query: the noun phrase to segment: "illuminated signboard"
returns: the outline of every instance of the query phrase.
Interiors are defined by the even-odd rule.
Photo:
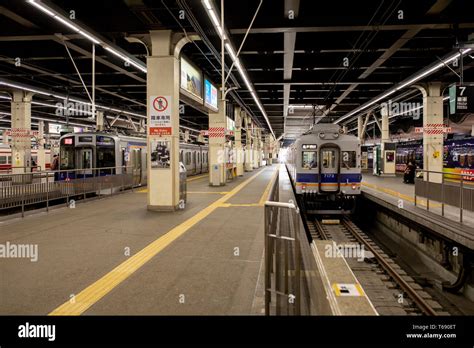
[[[72,145],[73,143],[73,138],[65,138],[64,140],[64,144],[67,145]]]
[[[61,130],[61,125],[59,124],[51,123],[50,122],[48,127],[49,129],[49,134],[60,134]]]
[[[205,91],[205,103],[213,108],[218,109],[217,100],[217,89],[209,80],[205,79],[205,85],[204,83]]]
[[[180,87],[187,92],[198,98],[202,99],[202,73],[192,65],[185,59],[181,57],[181,72]]]
[[[317,149],[317,145],[315,144],[303,144],[302,147],[302,149]]]

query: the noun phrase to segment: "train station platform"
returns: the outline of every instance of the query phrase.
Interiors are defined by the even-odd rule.
[[[207,176],[190,178],[188,184],[188,201],[185,209],[174,213],[157,213],[146,210],[146,189],[137,190],[98,200],[77,204],[75,208],[62,208],[0,223],[0,245],[38,245],[37,260],[25,258],[4,258],[0,264],[0,315],[192,315],[263,314],[263,291],[259,293],[257,284],[261,279],[264,238],[264,202],[278,165],[273,165],[250,172],[223,187],[209,187]]]
[[[415,189],[413,184],[404,184],[402,176],[388,177],[383,177],[375,176],[369,173],[363,173],[362,188],[363,196],[389,209],[397,212],[411,221],[427,227],[436,232],[440,235],[464,246],[474,250],[474,212],[463,210],[463,221],[459,222],[459,208],[452,206],[446,204],[444,208],[444,216],[442,216],[441,203],[434,201],[427,201],[427,199],[422,197],[417,197],[415,206]]]

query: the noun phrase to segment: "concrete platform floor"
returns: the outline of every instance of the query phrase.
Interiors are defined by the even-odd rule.
[[[263,252],[263,204],[277,165],[250,172],[222,187],[209,187],[206,175],[188,181],[188,202],[185,210],[172,213],[157,213],[146,210],[146,189],[79,204],[74,209],[62,208],[24,218],[0,223],[0,244],[38,244],[38,262],[23,258],[0,258],[0,314],[113,315],[196,315],[261,314],[261,300],[256,292]]]
[[[405,207],[414,207],[414,184],[405,184],[401,175],[398,175],[394,177],[385,177],[375,176],[370,173],[363,173],[362,186],[362,190],[373,190],[381,194],[386,195],[392,198],[398,198],[402,200]],[[445,205],[445,212],[444,217],[455,222],[459,222],[460,209],[456,207]],[[474,212],[463,210],[463,224],[467,226],[474,226]],[[440,216],[442,215],[441,202],[429,201],[429,211]],[[426,199],[421,197],[417,197],[417,205],[418,207],[426,210],[428,205]]]

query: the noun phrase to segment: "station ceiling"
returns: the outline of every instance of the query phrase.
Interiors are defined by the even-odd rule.
[[[239,48],[255,13],[259,9],[240,53],[240,59],[266,112],[276,137],[293,138],[316,122],[333,122],[403,80],[456,49],[474,32],[474,14],[470,10],[471,0],[366,0],[362,1],[266,0],[256,0],[224,0],[225,26],[234,47]],[[86,94],[66,49],[68,48],[87,86],[91,85],[91,43],[22,0],[0,0],[0,77],[86,99]],[[146,50],[143,45],[127,42],[126,37],[142,37],[152,30],[171,29],[177,32],[197,33],[204,39],[185,46],[183,53],[217,84],[221,81],[220,56],[220,39],[200,0],[131,0],[87,1],[53,0],[42,2],[67,14],[74,13],[75,20],[141,60],[146,61]],[[96,99],[99,103],[146,115],[146,74],[128,65],[98,46],[96,53]],[[230,85],[238,88],[230,96],[231,101],[243,103],[263,128],[270,129],[238,73],[233,69]],[[181,124],[198,129],[208,128],[207,116],[196,108],[186,107]],[[459,68],[450,66],[426,78],[449,83],[458,81]],[[474,81],[473,58],[466,56],[464,62],[464,81]],[[54,119],[54,109],[33,105],[33,113]],[[9,101],[0,98],[0,112],[9,110]],[[422,95],[407,93],[407,98],[415,100]],[[231,64],[231,58],[226,54],[227,69]],[[219,8],[221,0],[214,0],[214,5]],[[20,58],[21,66],[15,66],[16,58]]]

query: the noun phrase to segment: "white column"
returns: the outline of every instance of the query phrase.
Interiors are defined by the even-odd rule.
[[[358,116],[357,125],[358,137],[361,142],[363,141],[363,116],[361,115]]]
[[[37,165],[42,171],[46,170],[46,156],[45,152],[44,125],[44,121],[39,119],[38,124],[38,128],[37,147],[38,145],[37,154]]]
[[[103,131],[104,129],[104,112],[102,111],[96,111],[96,130],[99,131]]]
[[[245,167],[245,171],[252,171],[253,169],[253,161],[252,140],[252,130],[250,117],[247,114],[244,119],[246,130],[246,146]]]
[[[429,83],[423,97],[423,125],[424,129],[423,134],[423,165],[425,170],[441,172],[443,171],[443,144],[444,142],[443,133],[435,134],[436,132],[427,132],[428,125],[434,129],[442,129],[443,121],[443,98],[441,94],[441,83]],[[429,181],[440,183],[442,182],[442,174],[433,174],[429,173]],[[428,176],[425,172],[424,176],[424,180],[428,180]],[[435,124],[438,128],[433,128]]]
[[[244,172],[244,158],[241,137],[242,119],[241,117],[242,111],[240,106],[236,106],[234,111],[235,119],[235,145],[236,167],[236,172],[237,176],[242,176]]]
[[[148,151],[147,159],[148,187],[148,209],[158,211],[170,211],[178,209],[179,203],[179,80],[180,76],[179,65],[179,59],[172,52],[172,32],[168,30],[150,32],[150,37],[152,44],[152,51],[147,60],[147,121],[148,129],[147,133]],[[153,99],[159,97],[166,98],[167,109],[171,117],[170,123],[171,135],[164,131],[159,135],[151,127],[151,111],[154,106]],[[169,152],[169,165],[161,165],[159,161],[152,161],[152,152],[155,159]],[[160,99],[162,106],[164,99]]]
[[[14,167],[12,171],[14,174],[28,172],[24,167],[31,167],[31,102],[33,94],[29,92],[20,91],[20,90],[13,91],[13,96],[11,104],[11,122],[12,136],[11,134],[12,142],[12,167]]]
[[[209,168],[209,186],[222,186],[226,184],[226,177],[225,172],[226,168],[225,143],[225,131],[227,127],[226,114],[226,102],[221,99],[221,90],[218,93],[218,112],[209,112],[209,163],[210,167]]]

